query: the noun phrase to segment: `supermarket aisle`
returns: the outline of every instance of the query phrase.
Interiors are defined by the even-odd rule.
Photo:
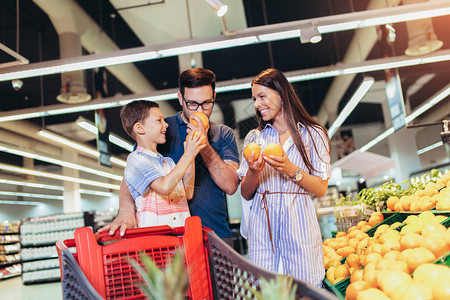
[[[5,300],[50,300],[62,300],[62,293],[61,282],[56,282],[40,284],[28,285],[23,285],[21,276],[15,277],[0,281],[0,299]]]

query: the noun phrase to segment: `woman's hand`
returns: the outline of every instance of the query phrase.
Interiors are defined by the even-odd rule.
[[[285,152],[283,150],[283,154],[281,157],[273,156],[268,157],[264,156],[264,158],[265,162],[269,164],[269,165],[280,173],[292,177],[294,174],[298,169],[298,167],[290,161]]]
[[[254,150],[248,159],[246,157],[246,159],[249,169],[247,170],[251,172],[251,174],[259,174],[262,170],[264,168],[265,162],[263,158],[261,157],[263,157],[262,152],[259,156],[258,159],[255,160],[254,155],[255,157],[255,153]]]

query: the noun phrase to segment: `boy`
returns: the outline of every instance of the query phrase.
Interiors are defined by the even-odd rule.
[[[124,179],[136,204],[136,217],[139,227],[163,225],[168,225],[173,227],[184,226],[185,219],[190,216],[187,200],[191,199],[194,191],[195,169],[195,158],[199,151],[204,148],[204,135],[192,135],[184,143],[184,153],[177,165],[170,157],[164,157],[157,152],[157,145],[166,143],[167,125],[157,103],[144,100],[136,100],[123,107],[120,113],[122,124],[125,130],[137,143],[137,149],[127,157],[127,165],[124,172]]]

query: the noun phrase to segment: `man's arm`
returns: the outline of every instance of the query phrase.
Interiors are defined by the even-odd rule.
[[[202,158],[205,163],[212,178],[215,183],[221,190],[230,195],[234,194],[238,187],[239,182],[239,178],[236,171],[240,165],[236,162],[231,160],[223,160],[215,150],[208,144],[200,153]]]
[[[99,229],[98,232],[104,232],[109,230],[109,234],[113,235],[116,230],[120,228],[120,234],[122,237],[125,233],[125,230],[129,228],[136,228],[137,224],[135,216],[136,216],[135,204],[128,187],[123,179],[120,186],[119,193],[119,210],[118,214],[111,224],[109,224]]]

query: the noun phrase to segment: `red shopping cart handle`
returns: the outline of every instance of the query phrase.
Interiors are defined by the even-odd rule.
[[[167,234],[176,235],[180,235],[184,234],[185,228],[183,227],[175,227],[173,228],[167,225],[161,225],[163,226],[142,227],[140,228],[126,229],[124,236],[120,236],[120,231],[116,230],[113,236],[109,235],[109,232],[105,232],[97,233],[95,235],[96,240],[99,242],[114,240],[131,238],[143,236],[154,235]]]

